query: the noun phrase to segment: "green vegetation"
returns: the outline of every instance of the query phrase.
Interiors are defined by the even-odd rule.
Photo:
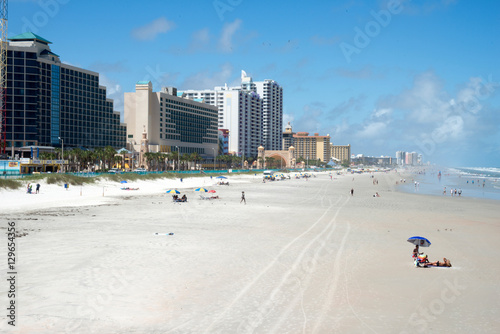
[[[17,180],[7,179],[0,179],[0,189],[17,189],[21,187],[22,186],[21,182]]]
[[[341,164],[342,167],[347,168],[351,165],[350,164],[348,160],[343,160]]]

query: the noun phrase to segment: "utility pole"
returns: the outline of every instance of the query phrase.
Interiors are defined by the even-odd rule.
[[[179,147],[177,146],[176,145],[178,157],[178,164],[177,168],[178,166],[178,171],[180,171],[180,156]]]

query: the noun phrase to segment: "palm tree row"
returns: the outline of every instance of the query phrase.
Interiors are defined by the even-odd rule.
[[[186,153],[179,155],[179,152],[175,151],[175,152],[166,153],[162,152],[151,152],[145,153],[145,158],[148,166],[141,166],[151,170],[164,171],[169,169],[178,170],[185,170],[190,169],[190,167],[196,166],[198,162],[202,161],[203,159],[196,151],[190,154]]]
[[[101,171],[109,169],[116,165],[122,168],[125,166],[125,156],[128,151],[122,150],[118,153],[110,146],[105,147],[98,147],[91,150],[85,150],[80,148],[64,149],[64,157],[62,157],[62,149],[56,148],[54,153],[43,152],[39,155],[41,160],[48,160],[63,159],[68,160],[68,165],[66,171],[78,172],[86,170],[89,171]],[[171,170],[187,170],[197,166],[197,165],[204,160],[196,151],[190,154],[186,153],[179,155],[179,151],[169,152],[151,152],[145,153],[146,166],[141,166],[151,171],[154,170],[160,171]],[[220,155],[216,157],[217,168],[237,168],[242,167],[242,158],[238,156],[228,155]],[[250,166],[256,159],[252,157],[247,157],[246,160]],[[272,164],[274,158],[266,158],[266,164]]]
[[[83,150],[79,148],[68,149],[64,150],[64,158],[62,155],[62,151],[60,148],[56,148],[54,153],[42,152],[40,155],[40,159],[45,160],[50,160],[61,159],[68,160],[68,167],[67,171],[79,172],[85,170],[99,170],[110,169],[116,161],[115,158],[116,150],[110,146],[105,147],[98,147],[93,150]]]

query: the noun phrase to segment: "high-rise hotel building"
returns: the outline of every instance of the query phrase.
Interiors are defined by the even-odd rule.
[[[242,84],[241,82],[242,89],[249,91],[253,91],[257,93],[263,101],[262,116],[262,146],[267,150],[282,150],[283,122],[283,89],[276,81],[268,79],[254,82],[251,77],[247,76],[246,72],[242,71],[241,76]]]
[[[219,129],[228,129],[228,152],[240,156],[257,156],[258,152],[258,148],[262,143],[262,100],[256,92],[243,90],[239,87],[235,87],[229,88],[226,86],[222,87],[217,87],[213,90],[189,90],[181,92],[187,98],[205,102],[218,108],[218,125]]]
[[[50,146],[61,146],[63,141],[65,147],[98,147],[111,146],[116,148],[123,147],[126,142],[126,126],[120,123],[120,113],[113,110],[113,100],[106,98],[106,88],[99,85],[99,73],[62,63],[59,56],[50,50],[51,42],[30,32],[11,37],[7,50],[6,130],[7,150],[14,152],[16,148],[29,145]]]
[[[331,144],[330,147],[330,151],[331,157],[339,163],[346,162],[350,163],[351,161],[351,149],[350,144],[346,145],[335,145]]]
[[[258,147],[262,145],[267,150],[282,150],[283,102],[283,89],[273,80],[266,80],[259,82],[254,82],[251,77],[247,76],[246,71],[241,72],[241,87],[217,87],[213,90],[187,90],[183,91],[186,97],[192,99],[201,99],[205,102],[218,107],[219,112],[218,127],[229,130],[229,150],[232,154],[251,156],[258,156]]]
[[[319,134],[315,132],[314,136],[309,136],[309,133],[305,132],[298,132],[292,136],[293,138],[295,146],[295,158],[297,159],[302,158],[312,160],[319,160],[323,162],[329,162],[331,157],[330,152],[330,135],[323,136],[319,136]]]
[[[144,143],[142,139],[143,134],[147,135],[148,144],[147,152],[171,152],[176,151],[182,154],[186,153],[190,154],[196,152],[204,158],[208,160],[212,159],[218,150],[218,128],[217,124],[218,114],[217,107],[198,101],[191,100],[183,97],[184,94],[173,87],[165,87],[159,92],[153,92],[151,81],[138,81],[135,86],[136,92],[125,93],[125,121],[127,125],[127,142],[133,146],[134,151],[143,151],[142,144]]]

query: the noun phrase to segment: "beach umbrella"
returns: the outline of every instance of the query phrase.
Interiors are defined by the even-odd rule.
[[[410,238],[407,241],[415,245],[417,245],[423,247],[429,247],[431,244],[431,242],[427,239],[423,237],[418,236],[414,236]]]
[[[181,193],[177,190],[175,189],[171,189],[165,192],[168,193],[172,193],[179,194]]]
[[[214,190],[209,190],[208,193],[216,193],[216,191]]]
[[[208,192],[208,190],[204,188],[198,188],[196,189],[195,190],[195,191],[200,192]]]
[[[124,180],[119,183],[125,184],[123,183],[127,183],[127,181],[125,180]]]
[[[215,178],[220,179],[227,179],[227,177],[223,176],[218,176]]]

